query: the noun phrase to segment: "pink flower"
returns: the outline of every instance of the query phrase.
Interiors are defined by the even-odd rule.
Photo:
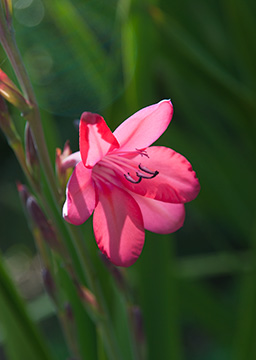
[[[140,110],[125,121],[112,133],[103,119],[100,115],[87,112],[82,114],[80,124],[80,152],[73,154],[67,160],[68,165],[77,163],[68,183],[66,191],[66,201],[63,208],[63,218],[74,225],[79,225],[85,222],[94,211],[93,220],[94,235],[99,248],[115,265],[128,267],[133,264],[139,256],[143,248],[145,236],[144,228],[153,232],[165,234],[177,231],[183,224],[185,215],[184,203],[193,200],[198,194],[200,187],[198,180],[190,164],[183,156],[171,149],[165,147],[155,146],[149,147],[165,131],[171,120],[173,112],[172,102],[168,100],[164,100],[156,104]]]

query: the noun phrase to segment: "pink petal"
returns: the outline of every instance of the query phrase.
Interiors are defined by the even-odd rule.
[[[133,197],[123,190],[115,186],[108,187],[102,183],[102,189],[98,191],[99,201],[94,211],[93,221],[94,233],[99,249],[109,258],[111,262],[118,266],[128,267],[132,265],[138,258],[142,250],[144,243],[144,236],[145,238],[142,215],[140,209]]]
[[[81,117],[80,124],[80,149],[82,160],[84,164],[87,168],[91,168],[100,160],[110,151],[114,149],[119,147],[119,144],[104,120],[100,115],[88,112],[84,112]]]
[[[131,160],[134,164],[136,161],[137,169],[140,173],[144,172],[138,169],[139,164],[153,171],[157,171],[160,173],[157,176],[151,179],[142,179],[140,183],[136,184],[132,183],[125,178],[123,174],[119,173],[119,178],[127,189],[141,195],[160,201],[174,203],[184,203],[193,200],[198,194],[200,189],[200,185],[195,173],[192,169],[191,165],[185,157],[171,149],[164,147],[151,147],[146,150],[147,156],[138,155]],[[130,171],[130,176],[135,179],[138,179],[135,172]],[[143,173],[147,176],[150,176],[146,173]]]
[[[118,141],[122,150],[127,150],[144,149],[150,145],[159,138],[161,134],[165,131],[169,124],[171,120],[173,113],[173,108],[172,104],[170,100],[164,100],[160,102],[142,109],[130,117],[119,126],[114,132],[114,134]]]
[[[176,231],[183,226],[184,221],[185,217],[185,209],[184,204],[177,204],[167,203],[144,197],[133,193],[132,195],[138,204],[141,210],[143,218],[144,224],[145,229],[149,230],[149,231],[161,234],[166,234],[171,233]]]
[[[85,168],[82,162],[79,162],[75,168],[71,176],[67,185],[66,194],[66,199],[65,203],[63,207],[63,216],[65,220],[75,225],[80,225],[86,221],[92,213],[95,207],[95,194],[94,185],[91,178],[91,170]]]
[[[75,167],[81,160],[81,156],[80,151],[73,153],[69,155],[63,160],[61,164],[61,168],[63,171],[69,169],[67,168]]]

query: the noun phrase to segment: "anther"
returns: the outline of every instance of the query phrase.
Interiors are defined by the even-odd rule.
[[[129,181],[132,183],[137,184],[141,182],[142,178],[142,177],[139,176],[139,179],[137,181],[132,178],[129,173],[125,174],[124,173],[124,177]]]
[[[156,171],[152,171],[148,169],[149,168],[142,166],[140,163],[138,166],[140,170],[141,170],[146,173],[153,175],[154,175]]]
[[[136,177],[137,175],[138,179],[137,181],[132,178],[130,174],[131,173],[124,174],[124,177],[129,181],[132,183],[136,184],[140,183],[142,179],[151,179],[155,177],[159,174],[159,171],[152,171],[146,167],[145,167],[140,164],[138,166],[140,170],[144,172],[145,173],[139,172],[141,171],[136,172]]]
[[[147,176],[140,172],[136,172],[136,175],[141,178],[147,179],[151,179],[157,176],[159,173],[160,172],[156,171],[153,173],[151,172],[152,175],[151,176]]]

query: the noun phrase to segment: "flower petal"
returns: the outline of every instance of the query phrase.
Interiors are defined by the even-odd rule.
[[[125,178],[124,174],[118,174],[119,178],[127,189],[141,195],[160,201],[172,203],[184,203],[193,200],[198,194],[200,189],[200,185],[195,173],[192,169],[191,165],[185,157],[171,149],[164,147],[149,147],[146,151],[147,156],[138,155],[131,160],[132,164],[136,163],[137,169],[139,173],[143,173],[145,176],[150,177],[150,174],[144,172],[138,169],[139,164],[142,168],[146,168],[153,172],[158,171],[159,173],[154,178],[148,179],[144,178],[138,183],[133,183]],[[135,172],[134,173],[130,172],[130,176],[135,179],[138,179]]]
[[[118,266],[122,266],[127,267],[132,265],[138,258],[143,248],[145,235],[144,231],[142,215],[139,206],[130,194],[119,188],[112,185],[111,188],[102,183],[101,182],[102,187],[98,193],[99,201],[95,209],[93,220],[94,233],[99,249],[109,258],[111,262]]]
[[[78,151],[69,155],[63,160],[62,159],[61,168],[63,171],[69,169],[67,168],[75,167],[81,160],[81,156],[80,151]]]
[[[84,164],[87,168],[91,168],[109,152],[116,148],[120,147],[119,146],[118,142],[104,120],[100,115],[88,112],[84,112],[81,117],[80,124],[80,149],[82,160]]]
[[[184,221],[185,217],[185,209],[184,204],[175,204],[163,202],[141,196],[133,193],[132,195],[138,204],[141,210],[143,218],[144,224],[145,229],[155,233],[164,234],[168,234],[176,231],[183,226]]]
[[[92,213],[95,207],[95,192],[93,183],[91,177],[91,170],[85,168],[82,162],[79,162],[75,168],[71,176],[67,185],[66,192],[66,199],[65,203],[63,207],[63,216],[65,220],[75,225],[80,225],[86,221]]]
[[[115,130],[113,134],[117,139],[119,143],[122,150],[128,150],[143,149],[149,146],[160,137],[161,134],[165,131],[169,124],[171,120],[173,113],[173,108],[172,104],[170,100],[164,100],[160,102],[142,109],[130,117],[125,121]]]

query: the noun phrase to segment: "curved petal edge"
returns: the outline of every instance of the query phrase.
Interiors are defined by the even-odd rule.
[[[143,149],[149,146],[159,138],[168,126],[172,118],[173,112],[173,106],[170,100],[163,100],[158,103],[144,108],[140,110],[134,114],[126,120],[115,130],[113,134],[117,139],[120,145],[120,150],[127,150],[133,151],[136,149]]]
[[[82,162],[79,162],[75,168],[71,176],[67,185],[66,192],[66,200],[64,204],[62,213],[65,220],[72,224],[76,225],[80,225],[86,221],[90,216],[94,210],[96,201],[95,196],[94,184],[91,178],[91,170],[85,168]]]
[[[126,267],[130,266],[137,260],[141,253],[144,243],[145,235],[141,211],[138,205],[131,195],[116,186],[109,187],[103,184],[102,185],[102,189],[98,193],[99,200],[94,212],[93,219],[93,225],[96,241],[101,252],[106,255],[111,262],[116,265]]]

